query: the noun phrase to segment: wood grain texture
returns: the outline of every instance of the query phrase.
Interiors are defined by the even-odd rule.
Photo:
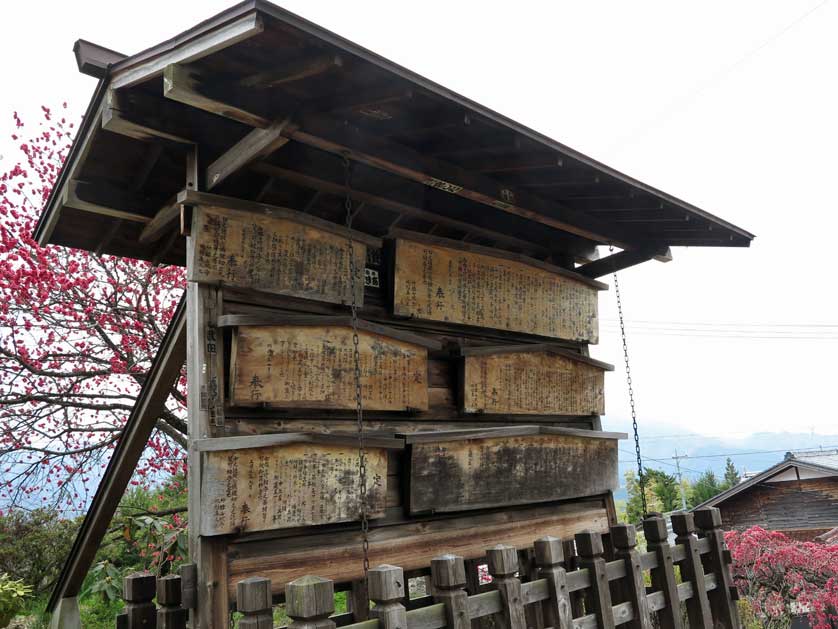
[[[232,353],[232,403],[243,406],[266,404],[287,407],[354,409],[356,401],[352,328],[343,326],[290,326],[245,326],[237,328]],[[359,330],[359,346],[361,369],[361,383],[364,408],[370,410],[428,410],[428,365],[426,348],[382,335]]]
[[[352,300],[348,238],[288,219],[211,206],[200,206],[194,211],[187,265],[189,280],[204,283],[230,285],[330,303],[348,303]],[[359,306],[363,304],[363,273],[366,257],[366,245],[356,241],[353,245],[356,273],[356,301]]]
[[[216,535],[237,532],[256,531],[350,521],[355,520],[359,512],[357,447],[305,444],[296,444],[241,450],[207,452],[201,489],[202,514],[201,535]],[[387,478],[387,455],[385,450],[369,449],[367,453],[368,479],[368,515],[372,518],[384,516]]]
[[[597,289],[581,281],[521,262],[427,243],[420,243],[400,238],[396,240],[393,306],[396,315],[528,333],[548,337],[596,343],[598,339]]]
[[[550,501],[600,494],[617,488],[617,440],[595,439],[562,435],[536,435],[530,436],[478,439],[462,441],[417,443],[410,446],[409,504],[411,513],[447,512]]]
[[[607,515],[604,508],[588,504],[557,507],[551,515],[540,513],[536,516],[525,510],[481,515],[370,529],[370,564],[375,565],[387,563],[401,567],[406,571],[427,567],[430,557],[445,553],[454,553],[467,559],[484,557],[487,548],[500,542],[524,548],[532,544],[535,537],[551,534],[569,536],[583,528],[601,531],[607,531]],[[363,578],[361,542],[355,535],[347,537],[331,534],[273,541],[268,545],[258,544],[249,552],[242,544],[232,551],[229,561],[228,590],[235,597],[235,582],[250,576],[261,575],[271,579],[273,592],[281,593],[285,583],[308,574],[317,574],[341,583]]]
[[[570,415],[604,414],[604,372],[601,368],[563,356],[545,352],[527,353],[467,356],[463,360],[464,376],[461,383],[462,409],[464,413]]]

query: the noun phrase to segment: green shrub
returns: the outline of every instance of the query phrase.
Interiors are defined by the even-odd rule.
[[[0,574],[0,627],[6,627],[10,622],[24,607],[27,597],[32,593],[32,589],[29,585],[24,584],[22,580],[13,580],[6,574]]]

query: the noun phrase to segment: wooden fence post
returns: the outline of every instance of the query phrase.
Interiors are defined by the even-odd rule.
[[[181,607],[181,576],[170,575],[157,580],[157,601],[160,606],[157,613],[157,629],[185,629],[189,611]]]
[[[493,579],[493,584],[501,596],[502,607],[500,628],[505,629],[526,629],[526,620],[522,595],[521,581],[514,576],[518,569],[518,560],[516,548],[500,544],[487,550],[489,571]]]
[[[611,538],[614,548],[615,559],[624,559],[626,568],[626,577],[618,582],[620,595],[623,601],[628,601],[632,603],[634,615],[628,626],[633,629],[652,629],[651,621],[640,555],[636,548],[636,530],[634,525],[619,524],[611,527]]]
[[[465,564],[463,558],[455,555],[447,554],[431,559],[431,573],[434,601],[438,603],[444,603],[446,610],[446,629],[471,629],[468,601],[468,595],[465,590],[466,580]]]
[[[194,609],[196,606],[197,580],[197,566],[193,563],[188,564],[182,564],[179,569],[179,574],[181,578],[181,606],[187,610]]]
[[[237,595],[236,600],[237,610],[245,616],[239,620],[239,629],[273,629],[273,617],[271,587],[271,582],[268,578],[252,577],[240,581],[236,584]]]
[[[600,532],[586,531],[575,535],[576,546],[579,556],[579,567],[589,570],[591,585],[591,598],[593,610],[585,610],[594,612],[597,618],[597,626],[603,629],[614,629],[615,625],[609,584],[606,571],[606,562],[603,556],[604,549]]]
[[[655,553],[657,560],[657,567],[650,571],[653,591],[662,591],[665,603],[664,608],[658,611],[657,616],[661,629],[682,629],[683,625],[680,608],[680,600],[678,594],[671,546],[668,542],[668,533],[665,520],[661,515],[652,513],[647,516],[642,523],[647,542],[648,550]]]
[[[538,567],[538,576],[547,580],[549,588],[549,598],[543,602],[543,612],[546,626],[556,629],[573,629],[573,616],[567,586],[562,542],[558,537],[546,536],[534,542],[534,548],[535,560]]]
[[[153,601],[156,591],[156,579],[154,575],[146,572],[130,574],[123,579],[123,597],[126,603],[124,612],[125,621],[118,619],[118,623],[123,623],[129,629],[156,629],[157,610]]]
[[[378,618],[380,629],[407,629],[407,619],[405,606],[401,602],[406,592],[404,575],[402,568],[389,565],[382,565],[368,570],[368,586],[369,598],[376,604],[368,615],[373,618]]]
[[[735,602],[738,598],[738,592],[733,584],[730,572],[730,563],[727,556],[724,540],[724,535],[721,527],[722,521],[720,510],[714,507],[705,507],[694,512],[696,524],[700,530],[701,537],[707,538],[710,545],[710,551],[705,557],[706,564],[710,571],[716,575],[717,587],[707,594],[709,599],[717,629],[738,629],[740,625],[739,613]]]
[[[713,621],[706,589],[706,585],[703,567],[698,547],[698,540],[694,534],[695,528],[693,514],[689,512],[673,513],[671,517],[673,530],[676,534],[676,544],[684,545],[685,555],[683,561],[678,563],[681,571],[682,582],[691,582],[693,586],[693,596],[686,602],[690,629],[712,629]]]
[[[578,567],[579,560],[574,539],[569,539],[562,542],[565,560],[565,568],[567,572],[575,571]],[[570,593],[571,608],[572,616],[575,618],[582,616],[584,613],[584,592],[580,591]]]
[[[287,584],[285,589],[286,603],[286,611],[292,621],[289,625],[289,629],[335,629],[335,622],[328,617],[334,612],[334,584],[331,580],[313,576],[304,576]]]

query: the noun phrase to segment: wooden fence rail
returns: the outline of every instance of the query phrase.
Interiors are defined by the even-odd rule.
[[[345,625],[345,629],[473,629],[472,621],[490,618],[494,629],[611,629],[619,625],[640,629],[651,629],[653,616],[662,629],[738,629],[740,625],[731,578],[729,553],[725,549],[718,509],[709,508],[671,516],[677,544],[668,544],[665,520],[656,514],[643,521],[648,551],[637,550],[635,526],[622,524],[611,527],[608,537],[589,530],[575,535],[575,570],[567,570],[567,544],[555,537],[544,537],[533,543],[534,580],[522,581],[527,576],[515,548],[501,544],[487,550],[486,558],[493,589],[468,596],[466,566],[462,557],[447,554],[430,560],[432,591],[430,605],[408,610],[405,605],[406,580],[402,568],[383,564],[368,571],[368,596],[373,605],[367,620]],[[285,585],[285,601],[290,629],[334,629],[334,582],[309,575]],[[161,590],[158,586],[158,602],[165,606],[153,617],[153,576],[134,575],[125,579],[126,608],[117,623],[117,627],[144,628],[178,629],[185,626],[185,613],[175,613],[175,598],[161,599]],[[273,624],[270,580],[252,577],[237,584],[237,608],[243,615],[239,622],[239,629],[271,629]],[[168,577],[163,592],[174,592],[181,577]],[[652,585],[646,586],[646,572]]]

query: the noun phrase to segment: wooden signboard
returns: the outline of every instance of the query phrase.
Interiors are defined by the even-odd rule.
[[[496,437],[492,430],[456,431],[436,433],[421,433],[405,436],[410,449],[409,506],[411,514],[434,512],[450,512],[553,501],[601,494],[618,487],[617,440],[626,435],[559,428],[524,427],[511,430],[500,429]]]
[[[204,512],[201,522],[201,535],[214,535],[298,527],[358,520],[359,507],[358,446],[351,444],[342,445],[301,442],[250,448],[206,451],[201,488],[201,502]],[[368,516],[372,518],[383,517],[385,508],[387,465],[387,450],[368,447],[367,452],[367,482]]]
[[[612,366],[569,351],[543,344],[521,346],[485,347],[464,350],[460,395],[461,411],[468,413],[550,415],[604,415],[604,370],[613,370]]]
[[[327,318],[327,325],[307,324],[255,325],[239,326],[234,336],[231,356],[232,382],[232,403],[238,405],[266,405],[282,407],[340,409],[355,409],[356,399],[352,329],[345,318]],[[438,342],[359,321],[359,346],[363,403],[366,410],[428,410],[428,347],[439,347]]]
[[[278,217],[281,208],[276,208],[270,216],[218,207],[200,206],[195,209],[191,231],[192,242],[187,263],[189,281],[228,285],[332,303],[351,303],[351,286],[349,252],[349,241],[336,225],[323,225],[309,217],[285,209]],[[356,301],[359,306],[363,304],[363,275],[366,257],[366,244],[357,238],[353,241],[356,275]]]
[[[532,261],[526,262],[498,257],[475,247],[468,251],[435,244],[399,238],[396,242],[393,298],[394,314],[404,316],[506,330],[556,338],[593,343],[598,342],[597,293],[604,285],[560,269]]]

